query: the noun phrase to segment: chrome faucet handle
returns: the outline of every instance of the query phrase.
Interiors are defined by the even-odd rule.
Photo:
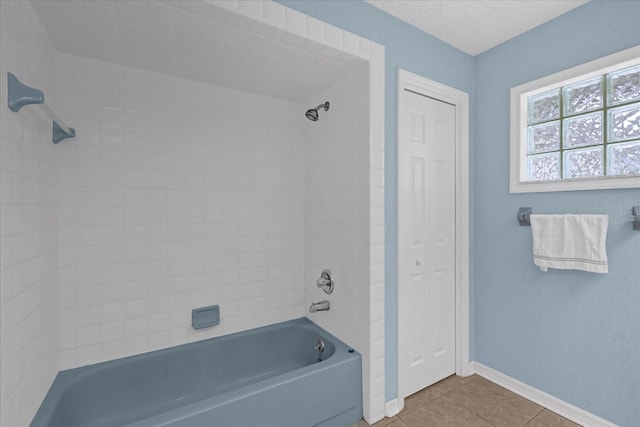
[[[331,273],[328,269],[322,270],[321,277],[317,280],[316,285],[320,288],[322,288],[325,293],[330,294],[333,292],[334,286],[334,280]]]

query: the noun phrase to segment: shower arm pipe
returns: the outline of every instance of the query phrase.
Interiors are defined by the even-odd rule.
[[[56,122],[62,131],[67,134],[72,134],[72,128],[69,127],[47,104],[43,103],[38,106],[55,122]]]
[[[44,93],[37,89],[25,85],[17,79],[15,75],[7,72],[8,96],[8,108],[16,113],[25,105],[37,104],[53,121],[52,130],[52,141],[57,144],[64,139],[75,137],[75,130],[67,125],[45,102]]]

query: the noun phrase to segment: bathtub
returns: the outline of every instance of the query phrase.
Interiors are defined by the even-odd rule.
[[[362,416],[362,391],[361,356],[345,344],[304,317],[277,324],[143,354],[59,372],[30,426],[32,427],[102,427],[111,426],[146,427],[154,426],[231,427],[302,427],[307,426],[344,427],[359,421]],[[322,353],[315,349],[318,338],[326,345]]]

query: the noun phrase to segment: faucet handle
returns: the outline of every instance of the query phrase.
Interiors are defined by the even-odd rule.
[[[334,280],[331,273],[328,269],[322,270],[321,276],[316,283],[318,287],[323,289],[326,294],[332,294],[334,287]]]

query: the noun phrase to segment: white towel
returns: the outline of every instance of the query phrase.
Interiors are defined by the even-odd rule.
[[[608,223],[608,215],[535,215],[530,215],[533,241],[533,251],[534,263],[544,271],[549,268],[582,270],[597,273],[608,273],[608,262],[605,245]]]

